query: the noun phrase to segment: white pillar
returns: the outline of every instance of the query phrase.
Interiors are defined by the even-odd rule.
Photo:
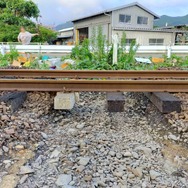
[[[168,46],[167,51],[167,58],[171,58],[171,46]]]
[[[113,64],[117,64],[118,58],[118,44],[119,42],[118,35],[116,34],[112,36],[113,46]]]
[[[5,53],[5,47],[2,42],[1,49],[1,53],[4,57]]]

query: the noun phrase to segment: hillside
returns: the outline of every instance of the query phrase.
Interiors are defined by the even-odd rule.
[[[155,21],[154,24],[156,26],[161,27],[166,26],[166,23],[168,23],[168,26],[181,25],[187,25],[188,23],[188,15],[175,17],[171,17],[166,15],[164,15],[160,17],[160,19]]]
[[[71,22],[67,22],[56,26],[55,29],[58,31],[59,30],[68,28],[73,27],[73,23]]]

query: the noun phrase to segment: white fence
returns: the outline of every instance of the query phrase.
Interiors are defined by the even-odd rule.
[[[185,56],[188,56],[188,46],[141,46],[138,48],[137,55],[144,56],[155,55],[157,56],[166,55],[169,57],[173,54]],[[69,54],[74,46],[58,45],[42,45],[38,44],[40,45],[14,45],[16,49],[20,52],[40,53],[53,53],[61,55],[62,54]],[[8,45],[1,45],[1,50],[4,49],[6,53],[10,51],[10,46]],[[127,47],[127,51],[129,48],[130,47]]]
[[[74,46],[57,45],[42,45],[38,44],[40,45],[14,45],[14,46],[19,52],[23,52],[38,53],[54,53],[59,54],[70,53],[72,49]],[[4,45],[0,47],[3,48],[4,48],[5,52],[9,52],[10,51],[10,47],[12,46],[9,45]]]
[[[145,55],[143,54],[152,55],[156,55],[160,56],[161,55],[167,55],[169,57],[173,54],[179,55],[182,56],[188,56],[188,46],[141,46],[138,48],[137,55]]]

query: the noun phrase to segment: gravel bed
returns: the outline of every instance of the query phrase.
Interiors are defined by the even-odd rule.
[[[81,93],[80,100],[73,110],[69,111],[57,111],[52,109],[54,93],[29,93],[23,108],[14,114],[11,114],[10,107],[3,103],[0,106],[0,142],[1,146],[0,153],[0,187],[7,176],[11,174],[10,169],[16,162],[17,158],[13,157],[12,153],[20,152],[26,150],[32,150],[34,156],[21,165],[15,176],[17,179],[16,188],[89,188],[111,187],[114,188],[186,188],[188,184],[188,152],[186,148],[184,153],[178,153],[171,158],[167,157],[166,143],[163,141],[169,141],[168,149],[173,147],[175,152],[175,145],[181,142],[186,145],[182,130],[176,133],[170,133],[171,129],[165,127],[170,127],[168,118],[171,114],[164,116],[160,114],[142,94],[125,93],[125,111],[121,113],[110,113],[106,111],[106,104],[105,93]],[[172,139],[169,135],[179,136],[179,140]],[[165,133],[161,134],[163,129]],[[167,138],[164,136],[168,134]]]

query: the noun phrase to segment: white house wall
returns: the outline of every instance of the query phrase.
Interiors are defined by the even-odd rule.
[[[89,27],[95,25],[93,26],[97,25],[101,25],[109,23],[111,23],[111,16],[104,15],[101,15],[93,17],[86,18],[86,19],[74,22],[74,28],[77,29],[83,28],[85,27]]]
[[[95,29],[96,32],[99,26],[103,28],[102,29],[103,34],[106,38],[108,40],[111,35],[110,36],[110,32],[111,28],[109,27],[111,27],[109,23],[105,24],[98,24],[100,25],[96,24],[95,26],[93,25],[89,27],[89,38],[91,38]]]
[[[172,33],[163,32],[157,31],[149,31],[150,29],[152,30],[153,28],[154,16],[148,12],[137,6],[134,6],[125,8],[117,10],[116,10],[109,14],[103,14],[79,20],[74,22],[74,30],[75,34],[74,36],[76,39],[76,30],[88,27],[89,35],[89,39],[92,35],[94,26],[96,28],[101,25],[103,29],[103,33],[109,41],[110,43],[112,39],[112,34],[116,34],[117,33],[121,36],[123,32],[123,30],[125,30],[127,35],[127,38],[131,38],[129,39],[135,38],[138,44],[143,45],[149,45],[149,39],[164,39],[164,44],[162,45],[166,45],[173,44],[175,41],[175,35]],[[130,24],[122,23],[119,22],[119,14],[131,15],[131,22]],[[137,24],[137,16],[148,17],[148,24],[146,25]],[[119,28],[122,30],[114,30],[114,28]],[[128,28],[132,28],[134,30],[129,30]],[[142,29],[146,29],[146,31],[142,31]]]
[[[87,19],[81,20],[74,23],[74,30],[75,30],[87,27],[89,28],[89,39],[92,35],[94,26],[96,28],[100,26],[102,26],[103,32],[104,35],[108,38],[110,35],[111,37],[111,16],[105,15],[101,15],[99,16],[91,17]]]
[[[131,6],[133,7],[129,7],[122,9],[114,11],[113,10],[112,17],[112,27],[124,27],[141,28],[153,28],[154,16],[145,11],[137,6]],[[130,15],[131,17],[131,23],[128,24],[119,22],[119,15],[121,14]],[[140,25],[142,24],[137,24],[137,16],[148,17],[148,22],[147,26],[146,24]]]
[[[71,31],[66,31],[60,32],[60,36],[62,37],[73,36],[73,30],[69,30]]]
[[[161,32],[155,31],[157,32],[140,31],[125,31],[127,30],[123,31],[113,30],[113,34],[118,34],[119,38],[120,36],[120,39],[124,31],[126,34],[126,38],[129,39],[136,39],[136,43],[143,46],[148,46],[149,44],[149,39],[164,39],[164,44],[162,45],[168,46],[166,45],[173,44],[175,40],[175,36],[174,33],[169,33]]]

